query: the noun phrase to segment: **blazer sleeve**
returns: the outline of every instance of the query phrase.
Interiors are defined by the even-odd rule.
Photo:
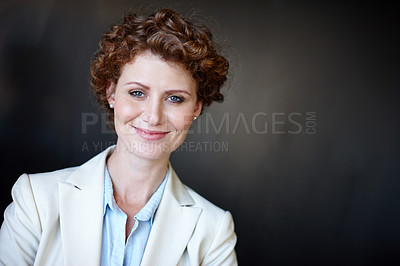
[[[40,239],[41,233],[41,226],[37,208],[29,176],[24,173],[17,181],[13,187],[12,194],[13,202],[6,208],[4,215],[4,221],[0,230],[0,265],[22,265],[33,265]]]
[[[202,262],[201,265],[211,265],[215,266],[219,265],[234,266],[238,264],[237,261],[236,254],[234,249],[237,239],[236,235],[234,231],[234,225],[233,221],[232,216],[229,211],[225,211],[224,215],[219,223],[218,228],[213,241]]]

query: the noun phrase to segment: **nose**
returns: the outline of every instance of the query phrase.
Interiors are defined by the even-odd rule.
[[[151,126],[156,126],[162,124],[163,118],[163,106],[161,102],[160,103],[157,99],[153,99],[149,101],[144,105],[144,109],[142,113],[142,120]]]

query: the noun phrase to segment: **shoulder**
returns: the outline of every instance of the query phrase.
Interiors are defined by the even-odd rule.
[[[73,185],[79,185],[87,181],[89,183],[104,173],[104,167],[106,158],[111,151],[113,150],[113,146],[95,156],[91,158],[86,162],[79,166],[71,167],[49,172],[32,174],[25,174],[20,177],[20,179],[28,179],[29,183],[32,188],[33,192],[39,191],[43,193],[47,191],[51,193],[58,191],[57,187],[59,183],[63,183],[65,182],[70,183]],[[72,176],[75,179],[71,180]]]
[[[20,176],[13,187],[12,192],[13,203],[14,203],[26,210],[30,210],[30,217],[36,216],[37,214],[41,223],[45,222],[46,218],[49,218],[49,211],[54,214],[50,217],[56,217],[57,215],[59,196],[59,183],[64,181],[74,172],[77,167],[73,167],[44,173],[30,174],[24,174]]]
[[[214,204],[200,195],[192,189],[184,185],[190,195],[194,199],[195,204],[190,207],[201,208],[201,214],[198,221],[196,232],[202,234],[207,235],[211,239],[218,238],[222,233],[223,237],[229,237],[234,236],[234,223],[233,218],[230,212],[219,207]]]
[[[183,185],[185,189],[193,200],[194,204],[189,207],[192,208],[199,208],[201,211],[194,231],[190,242],[187,247],[188,252],[193,257],[199,256],[194,264],[198,263],[206,265],[237,265],[236,257],[234,249],[237,239],[234,229],[234,222],[230,212],[219,207],[209,201],[187,186]]]
[[[18,178],[13,187],[12,192],[13,196],[23,196],[27,193],[31,194],[35,197],[37,195],[49,195],[48,192],[52,192],[51,193],[59,190],[55,187],[59,185],[57,184],[67,179],[74,171],[78,167],[72,167],[55,171],[42,173],[30,174],[23,174]]]
[[[211,202],[210,201],[199,194],[191,188],[185,185],[184,186],[186,190],[192,198],[194,202],[194,203],[193,207],[196,207],[201,208],[204,213],[203,214],[214,218],[217,219],[225,215],[226,210],[223,209]]]
[[[49,172],[30,174],[26,174],[20,177],[26,176],[29,177],[30,182],[32,186],[45,187],[53,186],[57,184],[66,180],[78,167],[68,167],[70,168],[66,168],[53,171]]]
[[[217,206],[183,183],[182,183],[180,179],[174,170],[170,164],[171,171],[170,176],[166,186],[166,191],[172,194],[174,198],[174,202],[177,202],[180,206],[184,207],[197,208],[201,210],[200,218],[199,222],[202,222],[214,225],[211,227],[215,227],[216,223],[229,216],[232,221],[231,216],[229,212]]]
[[[230,212],[219,207],[202,196],[189,187],[184,185],[187,191],[193,199],[195,204],[190,207],[200,208],[202,211],[199,220],[199,227],[203,226],[210,234],[214,236],[221,229],[220,227],[222,226],[229,230],[233,232],[234,230],[233,220],[232,216]]]

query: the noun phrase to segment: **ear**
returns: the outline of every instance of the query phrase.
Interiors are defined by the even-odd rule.
[[[107,98],[109,104],[114,104],[115,100],[115,84],[112,82],[110,82],[106,90],[106,94]]]
[[[200,101],[197,101],[194,113],[194,116],[198,117],[201,113],[203,105],[203,102],[199,100]]]

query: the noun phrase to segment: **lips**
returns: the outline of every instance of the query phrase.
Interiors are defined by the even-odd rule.
[[[159,140],[166,136],[171,131],[156,131],[150,130],[134,127],[136,131],[137,134],[141,137],[146,140],[154,141]]]

